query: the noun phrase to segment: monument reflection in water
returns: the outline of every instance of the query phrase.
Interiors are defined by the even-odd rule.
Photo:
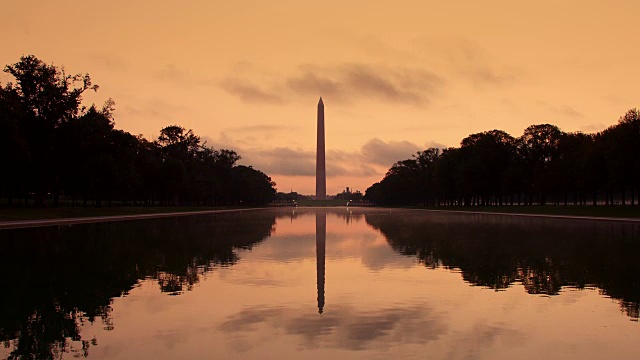
[[[619,223],[532,219],[483,215],[426,213],[418,211],[361,209],[299,209],[250,211],[209,216],[6,231],[0,231],[0,268],[5,279],[0,304],[0,335],[6,347],[0,349],[0,358],[70,358],[83,355],[93,359],[191,359],[214,358],[241,359],[287,358],[324,359],[398,358],[483,359],[598,358],[635,359],[640,356],[638,314],[640,265],[636,259],[640,245],[639,225]]]
[[[322,315],[324,308],[325,300],[324,295],[325,297],[325,265],[326,233],[326,212],[324,211],[318,210],[315,215],[316,221],[316,263],[317,285],[317,292],[318,312]]]

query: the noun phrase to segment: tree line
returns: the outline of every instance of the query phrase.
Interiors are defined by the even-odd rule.
[[[158,138],[151,141],[116,128],[113,116],[115,102],[110,99],[101,108],[93,105],[87,108],[81,105],[83,92],[99,90],[88,74],[68,75],[63,68],[48,64],[32,55],[21,57],[17,63],[5,66],[4,71],[14,77],[15,81],[0,86],[0,160],[3,175],[0,179],[0,199],[6,206],[56,206],[67,204],[82,206],[111,206],[113,202],[126,205],[211,205],[266,204],[275,197],[275,183],[266,174],[249,166],[238,165],[239,156],[234,150],[210,148],[192,131],[176,124],[161,129]]]
[[[597,133],[563,132],[556,125],[546,124],[528,126],[520,137],[516,138],[501,130],[493,130],[469,135],[461,141],[460,147],[444,149],[432,148],[419,152],[409,159],[399,161],[390,168],[382,180],[367,189],[365,195],[366,200],[385,205],[467,206],[494,205],[591,205],[638,204],[640,177],[640,110],[632,109],[620,118],[617,124]]]

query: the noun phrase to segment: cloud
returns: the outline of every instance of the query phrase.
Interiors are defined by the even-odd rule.
[[[205,135],[201,137],[202,142],[205,142],[207,146],[212,147],[216,149],[231,149],[237,152],[241,155],[243,154],[241,145],[239,147],[240,141],[232,139],[226,132],[220,132],[218,137],[214,138],[210,136]]]
[[[476,42],[470,39],[462,37],[447,38],[426,36],[415,39],[415,47],[421,50],[422,55],[426,62],[440,63],[433,66],[439,73],[448,74],[453,78],[458,78],[476,87],[483,88],[487,86],[500,86],[514,82],[522,71],[518,68],[500,65],[500,60],[492,56],[486,49]]]
[[[257,132],[269,137],[271,132],[288,131],[288,128],[277,126],[254,126],[233,128],[233,133],[241,133],[245,136],[241,138],[229,136],[227,132],[222,132],[217,139],[205,136],[203,138],[210,147],[234,149],[242,158],[240,163],[253,166],[271,176],[279,175],[284,176],[298,176],[311,177],[315,176],[316,166],[316,151],[298,147],[280,146],[269,148],[255,146],[254,136],[245,135]],[[396,162],[410,158],[418,151],[431,147],[446,148],[443,144],[428,142],[424,148],[408,141],[386,141],[376,138],[368,140],[359,150],[352,151],[330,150],[326,151],[326,168],[328,177],[348,176],[353,177],[361,177],[382,176]]]
[[[195,73],[184,67],[180,67],[172,63],[166,65],[162,68],[154,72],[153,76],[157,79],[162,81],[169,82],[176,85],[187,87],[194,86],[210,86],[216,83],[211,79],[206,77],[202,77],[202,75]]]
[[[276,95],[277,92],[273,91],[270,92],[263,89],[262,88],[247,81],[236,78],[229,77],[222,82],[221,83],[222,88],[230,94],[238,97],[243,101],[247,102],[270,103],[278,104],[283,103],[283,99]]]
[[[477,65],[476,67],[470,68],[466,74],[469,76],[476,85],[483,84],[487,84],[498,85],[503,83],[509,78],[499,73],[494,69],[490,68],[486,66],[481,66]]]
[[[363,157],[371,163],[389,167],[398,161],[410,158],[414,154],[418,151],[423,150],[417,145],[407,141],[393,141],[385,142],[377,138],[373,138],[363,145],[361,150]]]
[[[603,123],[596,123],[594,124],[588,124],[582,125],[579,130],[585,132],[590,133],[596,133],[605,130],[608,126]]]
[[[269,149],[256,149],[254,148],[246,149],[247,156],[244,157],[245,162],[252,165],[270,175],[301,176],[315,176],[316,166],[316,156],[315,151],[304,150],[299,148],[280,147]],[[326,168],[328,177],[341,176],[369,176],[381,173],[369,164],[363,162],[361,155],[357,152],[351,153],[340,151],[328,151],[326,155]]]
[[[419,146],[407,141],[393,141],[387,142],[374,138],[365,143],[360,150],[351,152],[334,150],[327,151],[326,155],[327,177],[343,176],[366,177],[383,174],[395,162],[409,158],[419,150],[423,150]],[[315,151],[286,147],[277,147],[270,149],[259,149],[253,148],[245,149],[247,155],[243,157],[246,162],[270,175],[305,176],[315,176],[316,155]]]
[[[344,89],[343,88],[344,85],[338,82],[323,76],[319,75],[314,71],[307,70],[303,74],[289,78],[286,82],[286,87],[293,91],[305,94],[317,95],[321,94],[325,96],[338,99],[343,96]]]
[[[419,104],[426,103],[430,101],[428,96],[435,90],[435,85],[440,84],[442,80],[438,76],[419,70],[414,69],[401,72],[394,71],[387,68],[374,68],[359,64],[352,64],[345,66],[344,75],[349,85],[350,90],[356,92],[365,96],[397,102],[407,102]]]
[[[583,113],[570,106],[565,104],[561,105],[556,105],[550,104],[544,101],[538,101],[537,104],[544,107],[549,111],[557,115],[564,117],[579,118],[584,116]]]
[[[315,152],[299,149],[295,149],[287,147],[277,147],[270,149],[252,149],[249,154],[245,157],[246,162],[250,163],[256,168],[268,174],[294,176],[315,176]]]
[[[443,149],[447,149],[449,147],[445,145],[444,144],[433,141],[428,141],[430,142],[425,143],[425,148],[420,150],[425,150],[431,148]]]
[[[492,65],[493,61],[485,51],[476,43],[465,39],[461,39],[458,44],[452,55],[452,62],[456,68],[476,85],[498,85],[503,83],[510,77],[505,74],[500,72]]]
[[[379,174],[379,171],[372,167],[373,164],[370,163],[363,158],[361,152],[349,152],[343,151],[331,150],[326,153],[327,176],[331,177],[334,176],[346,176],[367,177],[372,175]]]
[[[515,70],[499,69],[495,64],[495,60],[478,44],[468,39],[460,39],[455,43],[452,53],[452,63],[455,68],[475,86],[491,86],[502,85],[515,79]]]
[[[377,101],[423,107],[430,104],[434,98],[442,94],[450,79],[466,82],[476,87],[499,86],[511,83],[518,79],[523,70],[516,67],[503,65],[483,47],[468,38],[455,38],[444,41],[440,38],[417,38],[414,48],[410,52],[395,50],[398,56],[416,56],[415,49],[420,49],[417,55],[418,65],[393,66],[377,63],[353,62],[335,63],[323,66],[316,64],[299,64],[292,72],[266,77],[254,65],[237,64],[231,74],[221,85],[224,90],[246,102],[270,102],[283,103],[282,99],[299,100],[313,96],[324,96],[331,99],[334,103],[352,103],[362,101]],[[413,61],[407,58],[407,63]]]
[[[550,109],[555,112],[563,116],[575,118],[583,117],[584,115],[583,113],[567,105],[561,105],[563,106],[555,107],[551,107]]]
[[[393,66],[360,62],[347,62],[321,66],[314,64],[301,64],[293,71],[287,74],[280,74],[266,78],[253,66],[235,66],[233,73],[221,85],[224,90],[246,102],[268,102],[283,103],[283,99],[299,100],[311,96],[324,96],[331,99],[334,103],[352,103],[360,101],[378,101],[416,106],[426,106],[442,93],[447,84],[447,78],[456,78],[478,87],[505,85],[516,80],[521,70],[500,65],[496,59],[477,43],[465,38],[454,38],[444,42],[440,39],[419,38],[416,46],[422,49],[421,65]]]
[[[281,94],[287,98],[302,98],[310,95],[330,97],[334,102],[349,103],[356,101],[371,99],[403,104],[425,105],[430,103],[432,97],[438,94],[444,85],[444,79],[433,72],[418,68],[400,68],[359,63],[345,63],[326,67],[321,67],[309,64],[300,66],[297,72],[284,77],[283,81],[267,81],[260,85],[256,85],[244,78],[236,77],[229,77],[221,85],[224,90],[244,101],[251,102],[282,102],[281,98],[272,94]]]
[[[175,104],[157,97],[152,97],[147,99],[136,101],[136,106],[125,105],[120,109],[116,110],[126,115],[137,116],[145,116],[162,119],[173,118],[177,115],[183,113],[186,109],[184,106]]]
[[[272,125],[262,124],[264,125],[259,125],[239,126],[230,128],[226,131],[232,132],[245,133],[251,133],[255,132],[262,133],[268,132],[287,131],[292,129],[292,126],[276,125]]]
[[[179,68],[174,64],[168,64],[155,72],[155,77],[161,80],[174,82],[178,83],[182,83],[187,81],[192,82],[193,80],[190,75],[181,68]]]
[[[117,55],[98,52],[91,53],[86,57],[93,63],[98,64],[107,69],[111,71],[124,71],[128,70],[131,66],[124,59]]]

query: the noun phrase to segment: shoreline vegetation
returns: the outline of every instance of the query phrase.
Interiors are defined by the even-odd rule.
[[[17,63],[5,66],[4,71],[14,78],[14,82],[0,84],[0,160],[3,170],[0,180],[0,206],[12,208],[83,207],[101,208],[122,205],[137,207],[156,206],[260,206],[271,202],[276,195],[275,183],[264,173],[252,167],[236,164],[241,157],[232,149],[214,149],[192,131],[176,124],[163,127],[156,139],[149,139],[116,128],[114,119],[115,101],[109,98],[101,108],[93,104],[87,107],[82,104],[82,93],[99,90],[88,74],[68,75],[64,68],[48,64],[32,55],[21,57]]]
[[[618,123],[596,133],[566,132],[551,124],[531,125],[517,138],[501,130],[492,130],[469,135],[460,142],[460,146],[446,149],[430,148],[415,154],[412,158],[396,162],[388,171],[380,182],[374,184],[366,190],[364,199],[379,205],[408,206],[419,205],[426,206],[475,207],[494,206],[501,210],[503,206],[538,205],[597,207],[637,206],[640,202],[640,110],[631,109],[618,119]],[[593,210],[584,210],[587,214]]]

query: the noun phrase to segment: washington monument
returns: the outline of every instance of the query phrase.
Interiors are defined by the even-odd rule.
[[[325,157],[325,143],[324,120],[324,106],[321,96],[320,98],[317,110],[317,146],[316,169],[316,200],[326,200],[326,180]]]

